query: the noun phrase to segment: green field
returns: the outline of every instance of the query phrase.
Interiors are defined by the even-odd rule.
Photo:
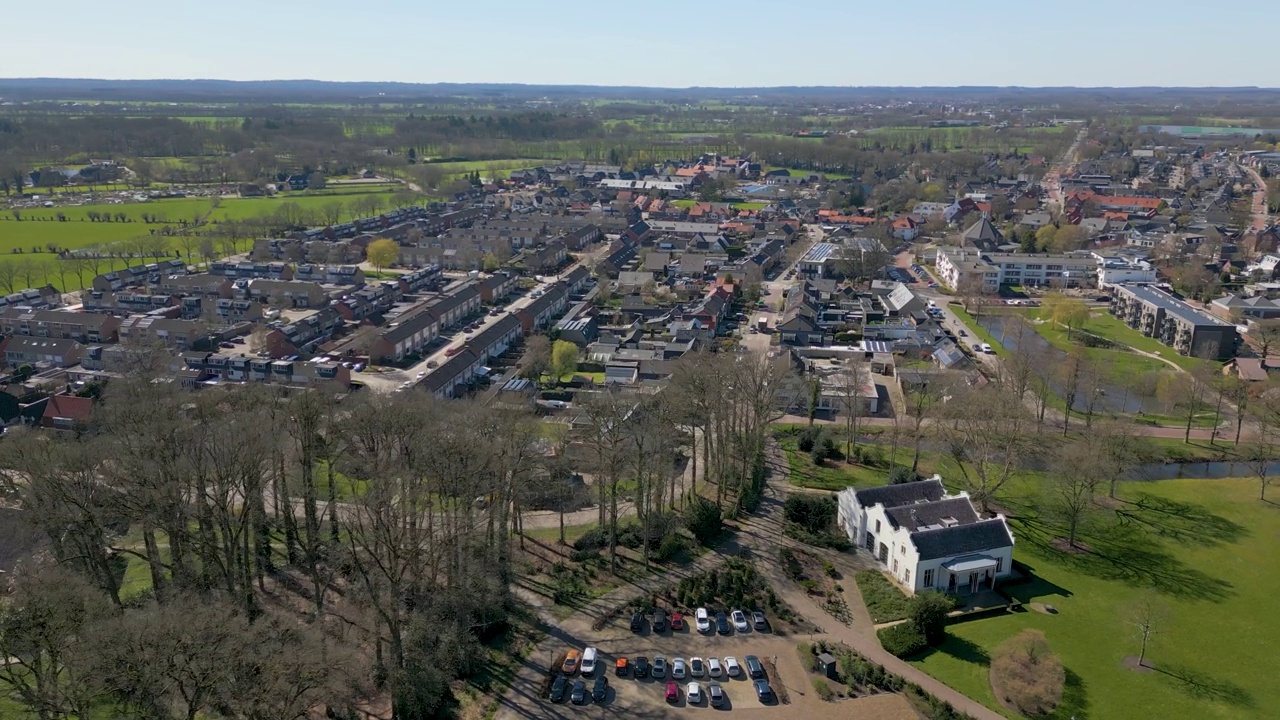
[[[1068,555],[1050,545],[1055,529],[1027,507],[1011,523],[1017,543],[1014,557],[1032,570],[1034,581],[1005,588],[1017,601],[1052,604],[1060,613],[1051,615],[1029,610],[951,625],[949,641],[912,663],[965,694],[999,710],[986,677],[990,651],[1003,640],[1028,627],[1042,630],[1068,671],[1067,701],[1053,717],[1128,718],[1168,717],[1243,718],[1268,717],[1280,701],[1280,687],[1273,679],[1280,666],[1273,644],[1280,631],[1272,603],[1280,590],[1280,569],[1271,556],[1280,531],[1280,515],[1274,505],[1257,500],[1257,482],[1247,480],[1184,480],[1123,484],[1119,508],[1100,511],[1096,526],[1082,537],[1092,552]],[[1138,654],[1138,643],[1129,620],[1132,607],[1145,592],[1154,592],[1169,616],[1149,646],[1147,658],[1157,671],[1138,673],[1121,668],[1124,658]]]
[[[135,239],[149,236],[166,228],[177,229],[184,223],[212,223],[266,216],[276,212],[287,201],[314,212],[336,201],[346,206],[341,218],[344,222],[356,216],[350,205],[359,198],[373,194],[384,200],[382,210],[391,208],[391,191],[403,189],[399,184],[381,184],[342,186],[333,189],[281,195],[273,198],[227,198],[218,200],[217,207],[213,198],[190,198],[155,200],[138,203],[105,204],[19,210],[20,221],[9,212],[0,212],[0,262],[33,262],[50,267],[32,278],[32,285],[50,283],[63,290],[75,290],[86,286],[93,276],[93,271],[85,267],[79,277],[69,271],[65,278],[53,268],[67,264],[49,249],[50,244],[63,251],[101,246],[109,251]],[[123,214],[125,221],[95,222],[89,220],[90,212]],[[101,272],[109,265],[114,269],[129,263],[124,258],[103,265]],[[170,238],[170,248],[176,251],[184,245],[179,238]],[[154,223],[144,222],[143,215],[153,216]],[[24,279],[18,288],[27,287]],[[59,212],[66,220],[58,221]]]
[[[733,208],[740,210],[758,210],[767,207],[769,203],[763,202],[736,202],[729,205]],[[675,207],[686,209],[692,208],[699,201],[692,199],[683,199],[672,201]]]

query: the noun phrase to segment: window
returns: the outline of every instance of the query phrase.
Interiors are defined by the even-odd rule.
[[[898,547],[899,553],[899,554],[905,554],[905,545],[903,545]]]
[[[894,558],[892,565],[892,572],[897,575],[898,569],[898,562],[897,558]]]
[[[873,550],[874,548],[875,537],[872,533],[868,532],[865,536],[865,541],[864,545],[867,550]]]
[[[996,567],[996,573],[1002,572],[1003,568],[1003,558],[998,556]]]
[[[875,528],[876,533],[879,534],[881,530],[881,521],[877,519],[876,523]]]
[[[928,569],[924,571],[923,578],[923,587],[928,588],[933,587],[934,569]]]
[[[911,573],[910,569],[905,569],[904,583],[910,587],[911,581]]]

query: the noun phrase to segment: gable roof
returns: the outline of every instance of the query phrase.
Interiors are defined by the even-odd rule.
[[[53,395],[49,400],[42,417],[51,418],[64,418],[83,423],[88,421],[91,415],[93,403],[92,398],[79,397],[71,395]]]
[[[856,491],[855,496],[859,504],[864,507],[879,504],[889,508],[925,501],[935,502],[942,499],[945,493],[941,480],[932,478],[918,481],[870,488]]]
[[[979,518],[968,497],[945,498],[936,502],[918,503],[887,508],[885,514],[895,527],[901,527],[913,532],[929,527],[942,525],[945,518],[955,520],[953,524],[965,525],[977,522]]]
[[[967,524],[916,532],[910,536],[921,561],[957,556],[988,550],[1013,546],[1013,539],[1003,518],[998,517]]]

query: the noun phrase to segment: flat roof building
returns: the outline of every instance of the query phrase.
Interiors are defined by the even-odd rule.
[[[1226,360],[1234,356],[1238,345],[1236,327],[1190,305],[1167,292],[1153,286],[1142,284],[1115,285],[1111,292],[1110,313],[1141,333],[1175,349],[1179,354],[1209,359]]]

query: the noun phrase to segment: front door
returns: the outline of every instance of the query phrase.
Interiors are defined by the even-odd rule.
[[[949,574],[948,587],[948,593],[953,594],[956,592],[957,584],[956,575],[953,573]]]
[[[979,575],[975,572],[971,572],[969,576],[969,593],[975,593],[978,589],[979,579]]]

